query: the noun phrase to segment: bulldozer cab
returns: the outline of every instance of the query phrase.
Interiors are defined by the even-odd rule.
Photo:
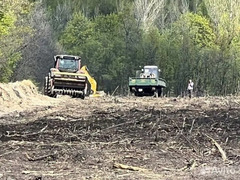
[[[54,67],[60,71],[61,72],[69,72],[74,73],[80,70],[81,62],[81,61],[80,57],[76,56],[71,56],[57,55],[59,56],[55,56],[55,62]]]
[[[158,80],[159,76],[159,73],[160,71],[157,66],[144,66],[144,69],[142,69],[142,73],[140,75],[141,78],[157,78]]]

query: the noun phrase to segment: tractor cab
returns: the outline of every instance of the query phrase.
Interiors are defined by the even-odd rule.
[[[140,78],[154,78],[158,79],[159,77],[160,68],[159,70],[157,66],[144,66],[144,69],[142,69],[142,73],[140,74]]]
[[[80,70],[81,64],[81,58],[77,56],[60,55],[58,55],[54,57],[55,61],[54,67],[61,72],[66,72],[75,73]]]

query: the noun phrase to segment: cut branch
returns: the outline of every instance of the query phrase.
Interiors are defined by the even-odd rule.
[[[223,161],[226,161],[227,159],[226,153],[225,152],[219,144],[220,143],[218,143],[211,137],[207,135],[206,135],[212,142],[217,148],[219,151],[222,157]]]

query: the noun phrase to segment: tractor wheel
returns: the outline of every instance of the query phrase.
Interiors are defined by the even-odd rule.
[[[161,97],[163,96],[163,88],[159,88],[161,89],[158,89],[158,96]]]
[[[50,84],[49,77],[47,76],[45,77],[44,88],[44,95],[45,95],[49,96],[50,90]]]
[[[139,96],[141,95],[137,92],[135,92],[134,95],[138,97]]]
[[[85,93],[84,93],[79,96],[81,99],[85,99]]]
[[[83,91],[83,94],[82,94],[78,96],[82,99],[85,99],[86,94],[88,96],[89,95],[91,90],[91,86],[88,86],[91,84],[87,82]]]
[[[86,90],[85,95],[88,96],[93,93],[91,92],[92,90],[91,89],[91,85],[88,81],[87,83],[86,87],[87,86]]]
[[[135,94],[129,87],[128,89],[128,96],[131,96],[129,97],[134,96],[135,96]]]
[[[51,87],[50,80],[50,76],[49,75],[45,77],[44,90],[44,95],[51,97],[52,97],[56,98],[57,96],[58,95],[54,93],[53,95],[51,92]]]

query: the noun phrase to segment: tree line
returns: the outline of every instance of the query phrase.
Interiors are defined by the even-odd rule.
[[[34,1],[18,0],[22,8],[16,9],[7,4],[0,5],[0,47],[0,77],[2,81],[19,80],[15,72],[23,78],[30,77],[39,83],[48,69],[52,64],[52,53],[64,53],[81,56],[83,64],[88,66],[91,73],[97,81],[100,89],[111,92],[118,86],[118,93],[126,94],[129,76],[134,76],[136,70],[145,65],[158,65],[161,70],[161,75],[167,82],[167,87],[165,91],[166,95],[179,95],[186,90],[188,79],[193,79],[196,92],[212,95],[221,95],[238,94],[240,86],[240,61],[239,57],[240,49],[240,18],[239,13],[240,3],[236,0],[140,0],[106,0],[100,1],[74,0],[70,1],[66,0],[38,0]],[[23,68],[29,66],[38,70],[30,70],[28,74],[23,73]],[[34,50],[38,53],[30,58],[30,53]],[[4,46],[2,41],[7,41],[10,45]],[[38,23],[34,22],[38,17]],[[40,56],[43,52],[44,58]],[[34,48],[36,44],[40,46]]]

